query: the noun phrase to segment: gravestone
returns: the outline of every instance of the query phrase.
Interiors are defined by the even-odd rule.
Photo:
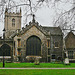
[[[69,58],[65,58],[64,63],[65,65],[69,65]]]

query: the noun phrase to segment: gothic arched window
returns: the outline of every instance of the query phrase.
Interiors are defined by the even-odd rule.
[[[15,19],[13,17],[12,22],[12,27],[15,27]]]
[[[3,44],[0,48],[0,56],[4,56],[2,55],[7,56],[11,56],[11,47],[7,44]]]
[[[32,35],[34,36],[29,37],[26,42],[26,55],[30,55],[39,56],[41,55],[41,42],[40,38],[37,38],[39,37]]]

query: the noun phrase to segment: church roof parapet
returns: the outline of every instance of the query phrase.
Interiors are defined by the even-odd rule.
[[[19,29],[15,30],[13,34],[10,36],[8,37],[11,38],[12,38],[19,34],[21,31],[22,30]]]
[[[28,26],[27,24],[25,28],[22,28],[21,34],[22,34],[28,30],[33,26],[34,26],[40,30],[40,31],[46,35],[50,35],[47,31],[43,29],[41,25],[38,24],[40,23],[34,22],[36,23],[30,22]]]

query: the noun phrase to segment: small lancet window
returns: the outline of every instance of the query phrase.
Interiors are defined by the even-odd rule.
[[[50,47],[50,40],[47,40],[47,47]]]
[[[13,17],[12,22],[12,27],[15,27],[15,19]]]
[[[55,42],[54,45],[55,48],[59,48],[59,42]]]

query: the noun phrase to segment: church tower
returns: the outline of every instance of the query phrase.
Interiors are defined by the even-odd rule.
[[[20,12],[14,13],[15,12],[11,13],[13,12],[8,12],[8,9],[6,7],[5,14],[5,27],[4,25],[6,32],[5,34],[6,38],[9,38],[11,35],[12,34],[17,30],[20,30],[21,28],[21,9],[20,7]]]

